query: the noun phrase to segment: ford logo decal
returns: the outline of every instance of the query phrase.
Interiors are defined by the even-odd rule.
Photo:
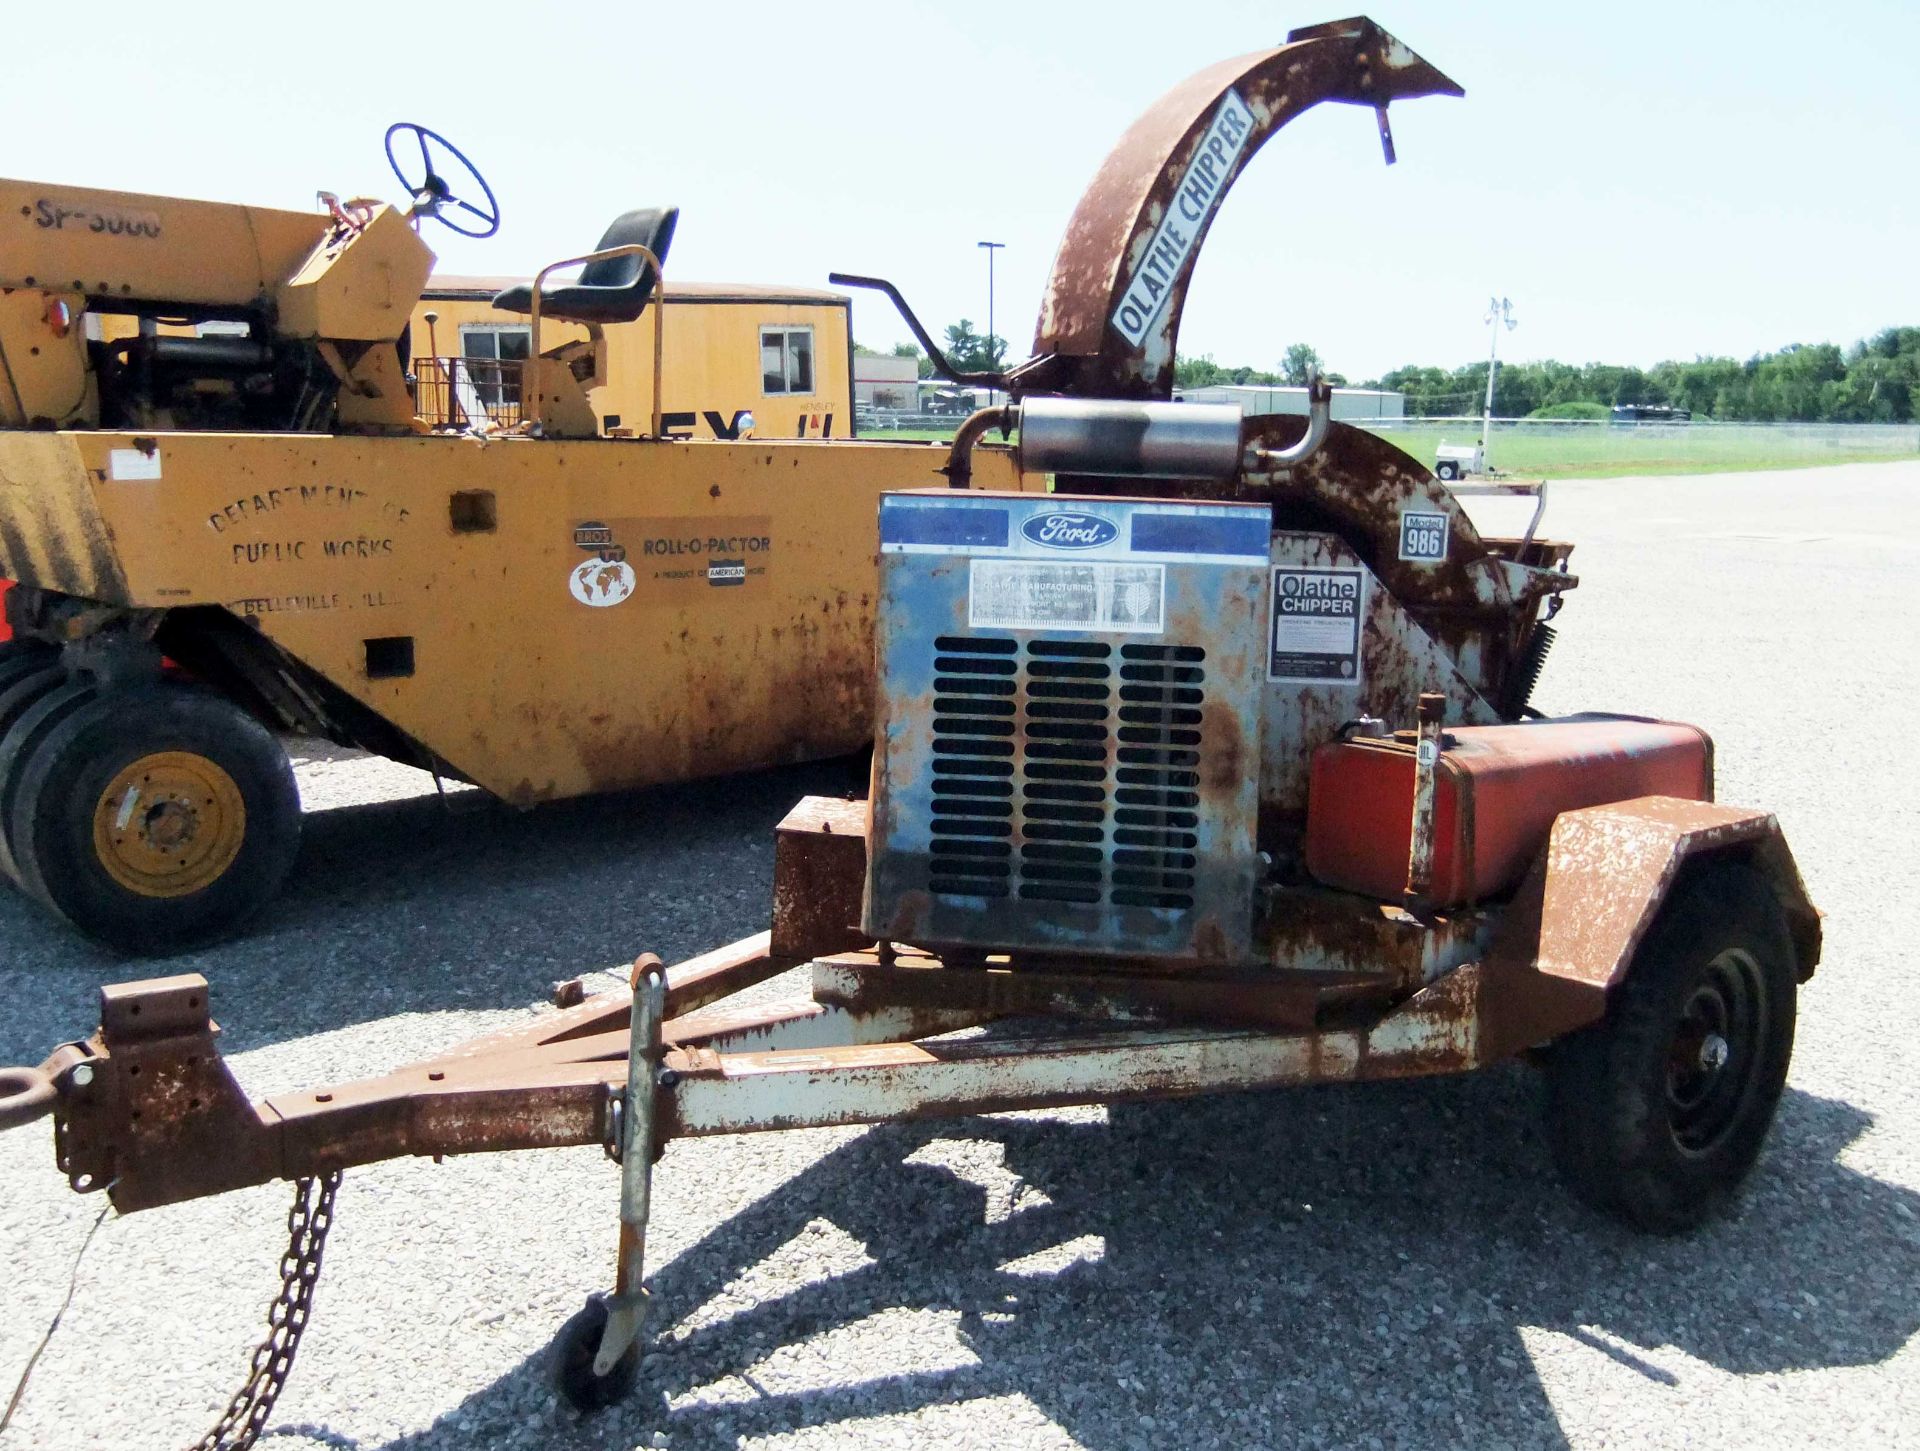
[[[1022,525],[1022,532],[1030,541],[1049,548],[1075,550],[1098,548],[1115,540],[1119,532],[1117,525],[1104,517],[1085,513],[1051,512],[1030,517]]]

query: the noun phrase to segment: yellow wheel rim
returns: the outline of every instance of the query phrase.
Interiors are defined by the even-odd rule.
[[[97,859],[114,881],[131,892],[150,898],[178,898],[203,890],[230,868],[245,838],[246,812],[241,793],[230,775],[215,762],[191,752],[161,752],[138,758],[115,775],[97,800],[92,833]]]

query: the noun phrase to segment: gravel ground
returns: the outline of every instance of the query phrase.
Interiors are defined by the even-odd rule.
[[[1920,1444],[1920,1090],[1903,1054],[1920,1001],[1910,964],[1920,792],[1891,743],[1920,672],[1920,464],[1554,485],[1549,520],[1583,575],[1538,698],[1548,709],[1613,708],[1698,720],[1717,735],[1722,798],[1776,809],[1828,920],[1827,961],[1803,996],[1799,1054],[1773,1142],[1739,1217],[1678,1243],[1639,1239],[1574,1207],[1553,1181],[1535,1128],[1535,1082],[1520,1068],[1475,1078],[675,1144],[658,1168],[652,1254],[658,1334],[636,1405],[583,1421],[554,1405],[542,1357],[554,1329],[611,1272],[617,1176],[596,1150],[373,1166],[347,1175],[310,1335],[267,1444],[289,1448],[855,1446],[1608,1446]],[[255,1093],[376,1072],[536,1013],[549,981],[655,949],[672,960],[764,925],[774,823],[799,793],[848,787],[846,771],[822,768],[511,815],[469,794],[444,808],[417,772],[315,749],[299,753],[308,838],[293,887],[246,940],[166,965],[209,975],[235,1067]],[[238,1381],[276,1277],[287,1194],[279,1185],[104,1223],[7,1446],[177,1446],[205,1429]],[[97,1201],[66,1192],[41,1126],[0,1139],[0,1394],[53,1314]],[[28,1061],[92,1026],[94,984],[144,971],[92,949],[0,894],[0,1062]]]

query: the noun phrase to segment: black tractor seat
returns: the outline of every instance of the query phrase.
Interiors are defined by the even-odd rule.
[[[541,315],[583,324],[603,324],[634,321],[641,315],[655,287],[656,271],[637,253],[586,264],[576,282],[544,287],[541,294]],[[634,244],[644,245],[664,264],[677,223],[678,207],[637,209],[620,215],[605,231],[594,251]],[[494,308],[520,313],[532,311],[532,285],[520,284],[497,293],[491,301]]]

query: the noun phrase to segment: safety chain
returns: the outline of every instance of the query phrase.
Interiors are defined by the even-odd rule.
[[[268,1313],[269,1331],[252,1354],[250,1374],[214,1427],[187,1451],[245,1451],[256,1443],[285,1384],[310,1315],[313,1293],[320,1271],[325,1241],[332,1224],[335,1196],[342,1177],[338,1169],[321,1176],[298,1179],[288,1219],[289,1243],[281,1263],[281,1288]]]

